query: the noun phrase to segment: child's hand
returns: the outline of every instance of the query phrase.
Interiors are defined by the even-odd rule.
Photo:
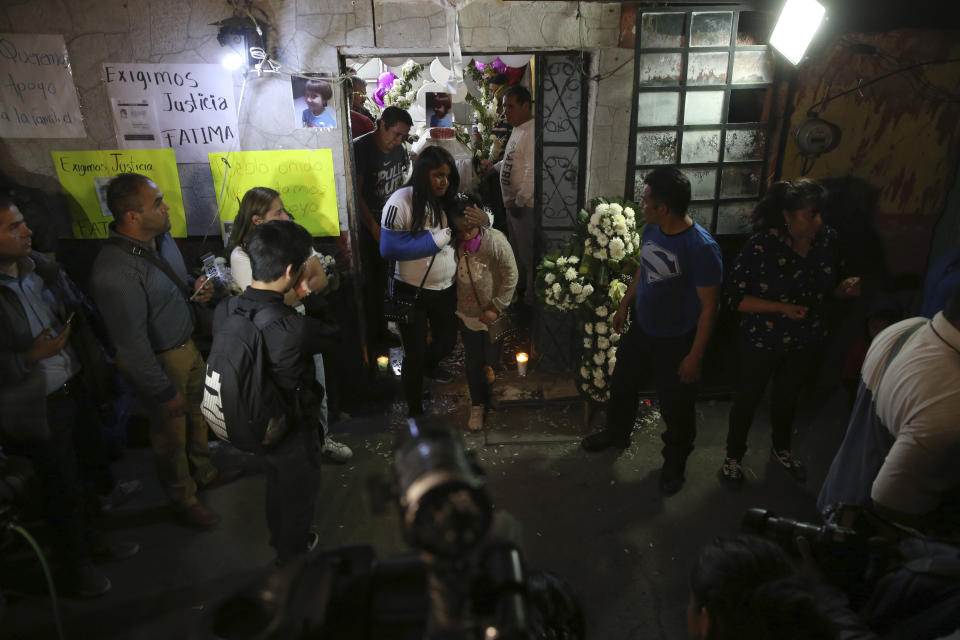
[[[479,319],[482,323],[486,325],[490,325],[494,323],[499,316],[499,311],[492,309],[487,309],[480,314]]]

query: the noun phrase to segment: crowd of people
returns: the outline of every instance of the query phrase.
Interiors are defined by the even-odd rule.
[[[277,191],[267,185],[251,189],[243,196],[227,247],[233,277],[243,293],[209,313],[213,289],[204,277],[192,277],[170,232],[169,208],[157,183],[139,174],[120,174],[110,182],[106,200],[113,217],[109,237],[94,261],[87,298],[57,264],[32,248],[31,232],[14,202],[0,198],[0,306],[2,310],[0,416],[3,452],[31,459],[41,487],[43,515],[57,531],[52,551],[59,582],[72,595],[97,596],[112,587],[93,561],[128,557],[138,552],[136,543],[107,544],[96,528],[100,498],[117,486],[94,425],[108,418],[110,389],[117,375],[130,384],[150,422],[149,436],[158,476],[177,518],[198,530],[213,527],[220,518],[197,497],[200,491],[239,478],[241,468],[216,468],[211,459],[203,393],[210,374],[193,337],[199,325],[211,323],[215,343],[229,313],[270,319],[260,326],[269,376],[292,410],[272,419],[260,443],[267,484],[267,523],[280,566],[319,544],[311,528],[321,460],[347,461],[353,452],[325,433],[333,418],[323,356],[339,339],[337,324],[322,294],[328,283],[308,232],[290,218]],[[725,274],[718,242],[688,215],[691,184],[677,167],[659,167],[646,175],[639,205],[646,222],[637,272],[614,317],[612,329],[621,334],[605,428],[581,441],[587,452],[629,447],[644,377],[653,377],[665,428],[660,491],[669,496],[681,490],[696,435],[697,381],[721,304],[740,315],[739,373],[729,418],[726,452],[717,475],[726,486],[740,488],[749,429],[769,382],[772,431],[771,459],[799,482],[807,475],[790,442],[798,400],[816,376],[819,355],[830,337],[832,301],[861,296],[861,278],[847,270],[835,230],[822,222],[826,189],[808,179],[774,183],[753,213],[754,230]],[[467,429],[483,430],[499,359],[498,325],[507,311],[533,305],[535,203],[532,105],[529,90],[514,85],[503,92],[505,142],[501,161],[484,163],[482,184],[499,175],[498,204],[507,215],[503,231],[477,198],[464,194],[454,158],[441,146],[427,146],[412,161],[404,145],[414,121],[402,108],[386,107],[374,123],[352,98],[353,121],[370,130],[354,139],[365,331],[370,352],[380,352],[395,341],[384,315],[385,295],[410,307],[396,327],[404,352],[400,381],[410,417],[424,415],[423,377],[444,381],[454,378],[441,364],[461,339],[471,403]],[[845,439],[819,495],[824,518],[849,525],[862,510],[948,538],[960,532],[960,474],[953,461],[960,445],[960,296],[953,255],[935,264],[923,315],[872,330]],[[750,539],[730,539],[704,550],[691,575],[690,634],[698,638],[828,637],[817,601],[775,546]],[[784,626],[777,609],[811,612],[806,636]],[[330,95],[308,84],[324,106]]]

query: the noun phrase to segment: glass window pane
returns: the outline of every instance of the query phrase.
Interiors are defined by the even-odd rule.
[[[684,125],[701,124],[721,124],[724,92],[720,91],[690,91],[686,93],[684,113]]]
[[[644,85],[675,85],[680,84],[682,60],[682,53],[647,53],[640,55],[640,65],[639,84]]]
[[[698,223],[708,231],[712,232],[713,204],[691,204],[688,208],[688,213],[692,219]]]
[[[773,93],[771,88],[758,88],[756,89],[731,89],[729,106],[727,118],[727,123],[768,122]]]
[[[762,160],[765,149],[767,134],[766,130],[760,129],[742,130],[728,129],[726,134],[724,155],[723,159],[727,162],[736,161]]]
[[[753,210],[756,206],[756,202],[743,202],[737,203],[722,204],[718,209],[716,235],[729,234],[743,234],[750,233],[751,229],[751,224],[750,220]]]
[[[641,38],[640,42],[642,48],[676,48],[685,46],[685,13],[643,13],[641,21]]]
[[[682,145],[681,162],[685,164],[690,163],[718,162],[719,158],[720,130],[709,130],[707,131],[688,131],[684,133]]]
[[[655,132],[641,132],[637,134],[636,165],[650,164],[675,164],[676,157],[677,131],[657,131]]]
[[[633,201],[634,199],[638,204],[642,196],[643,191],[645,187],[644,180],[646,176],[652,169],[642,169],[635,172],[634,195]],[[637,213],[640,213],[638,209]]]
[[[727,166],[722,169],[720,198],[733,198],[759,196],[761,172],[761,166]]]
[[[727,79],[728,60],[729,54],[725,52],[716,53],[690,53],[687,74],[687,85],[709,85],[724,84]]]
[[[646,92],[637,94],[637,126],[653,126],[676,125],[678,121],[679,92]]]
[[[688,178],[691,184],[691,196],[693,200],[714,200],[717,170],[713,169],[689,168],[681,168],[681,172]]]
[[[697,13],[692,14],[690,47],[705,46],[729,46],[731,41],[732,21],[732,12],[723,12]]]
[[[738,19],[737,46],[742,46],[763,45],[768,44],[772,28],[772,14],[767,12],[741,11]]]
[[[768,83],[773,81],[773,58],[768,49],[763,51],[737,51],[734,56],[734,60],[732,76],[732,83],[736,84],[753,83]]]

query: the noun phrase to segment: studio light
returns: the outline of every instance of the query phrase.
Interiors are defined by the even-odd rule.
[[[231,51],[224,55],[221,61],[222,65],[228,70],[232,71],[237,69],[244,63],[244,59],[240,54]]]
[[[803,58],[805,52],[824,17],[825,11],[824,7],[814,0],[787,0],[776,24],[769,43],[779,51],[794,65],[798,65]]]

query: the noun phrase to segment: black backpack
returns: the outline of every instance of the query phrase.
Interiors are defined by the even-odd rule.
[[[296,312],[285,304],[279,304],[250,309],[240,307],[241,297],[230,297],[221,302],[223,320],[216,328],[210,353],[206,362],[206,373],[201,410],[211,429],[220,438],[230,442],[238,449],[250,452],[262,452],[265,433],[270,419],[287,415],[288,420],[292,419],[282,393],[270,376],[268,359],[262,333],[264,328],[275,321]]]

